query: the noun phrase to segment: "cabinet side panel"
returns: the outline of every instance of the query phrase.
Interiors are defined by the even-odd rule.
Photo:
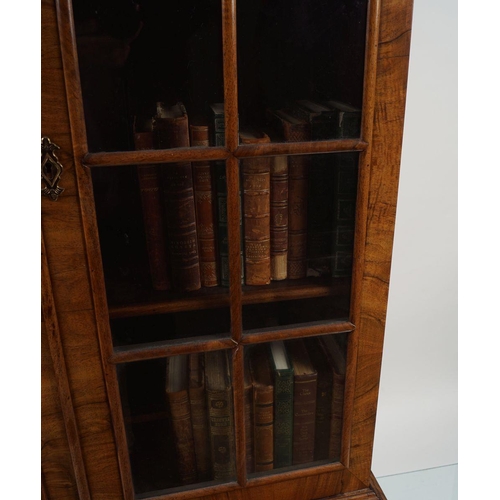
[[[42,322],[41,343],[41,433],[42,440],[41,447],[41,462],[43,477],[43,484],[48,500],[76,500],[78,495],[70,451],[64,425],[63,417],[59,401],[57,386],[47,339],[46,323]]]
[[[368,485],[370,473],[385,323],[396,208],[405,103],[411,28],[412,0],[384,0],[382,3],[378,54],[374,122],[367,216],[367,228],[364,255],[364,266],[360,298],[359,343],[357,363],[349,468],[364,484]]]
[[[80,202],[78,195],[62,63],[59,42],[55,5],[52,0],[42,0],[42,135],[47,136],[61,148],[56,153],[64,169],[59,185],[66,189],[55,203],[44,196],[42,200],[42,226],[55,307],[59,319],[61,342],[64,353],[77,427],[80,432],[80,439],[90,493],[93,499],[122,499],[122,491],[117,461],[117,456],[102,368],[86,254],[83,236]]]

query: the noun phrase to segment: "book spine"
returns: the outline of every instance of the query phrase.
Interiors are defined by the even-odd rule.
[[[314,458],[315,426],[316,403],[317,381],[317,375],[311,376],[296,376],[294,380],[294,414],[293,447],[293,465],[312,462]]]
[[[334,160],[331,156],[315,155],[311,161],[308,189],[308,217],[309,221],[307,235],[307,255],[308,275],[323,276],[331,274],[331,265],[333,233],[333,200]]]
[[[196,227],[196,214],[194,197],[192,168],[190,162],[180,162],[163,166],[161,176],[168,234],[172,285],[174,289],[181,291],[190,291],[199,289],[201,285],[198,246]],[[155,122],[158,147],[189,147],[189,135],[187,114],[184,119],[169,120],[159,119]]]
[[[210,435],[210,444],[213,475],[213,480],[226,480],[234,478],[235,472],[234,449],[234,435],[232,413],[231,390],[219,391],[207,389],[207,400]]]
[[[293,437],[293,370],[275,370],[275,408],[274,441],[274,461],[275,468],[286,467],[292,465]]]
[[[309,156],[303,155],[289,156],[289,238],[287,268],[287,275],[288,279],[298,279],[306,277],[307,271],[307,208],[308,186],[308,172],[310,161]],[[306,125],[296,126],[283,123],[284,137],[287,142],[298,142],[310,140],[310,126]]]
[[[332,379],[332,370],[318,373],[317,397],[316,408],[316,422],[314,456],[314,460],[321,460],[329,458],[329,445],[331,434],[332,404],[332,396],[333,392]]]
[[[246,467],[247,473],[251,473],[255,471],[254,466],[254,435],[253,428],[254,424],[253,413],[253,387],[251,383],[247,385],[246,384],[244,389],[245,409],[245,430],[246,452]]]
[[[203,386],[189,388],[189,392],[191,411],[193,438],[195,449],[196,462],[199,481],[210,480],[210,447],[208,435],[207,410],[206,406],[205,389]]]
[[[169,290],[170,284],[168,269],[168,255],[166,235],[164,223],[159,171],[159,167],[154,165],[141,165],[137,167],[138,180],[140,191],[149,264],[152,283],[153,288],[157,290]],[[154,137],[152,132],[134,133],[135,150],[141,150],[154,149]]]
[[[193,162],[193,179],[196,214],[196,225],[199,248],[200,270],[201,285],[205,287],[213,287],[218,285],[217,260],[215,230],[215,192],[214,194],[215,183],[213,177],[213,168],[209,162]],[[208,126],[198,126],[190,125],[191,147],[209,146],[209,133]]]
[[[273,420],[274,396],[272,387],[259,387],[254,385],[254,435],[255,457],[255,471],[258,472],[272,470],[274,462],[273,437]]]
[[[329,458],[333,460],[340,460],[343,417],[345,381],[345,377],[343,375],[335,374],[333,381],[333,394],[331,412],[331,423],[329,447]]]
[[[247,285],[266,285],[270,283],[271,277],[270,230],[270,173],[271,159],[263,156],[262,158],[251,158],[242,160],[243,190],[243,207],[244,229],[245,281]]]
[[[174,441],[177,454],[177,461],[180,481],[184,484],[189,484],[197,481],[196,471],[196,459],[195,455],[189,399],[187,390],[175,392],[167,392],[167,397],[174,436]]]
[[[270,212],[271,218],[270,222],[271,250],[271,279],[276,281],[287,279],[288,234],[288,156],[276,156],[273,161],[271,168],[271,191]]]
[[[351,276],[352,272],[356,203],[358,172],[357,166],[358,156],[356,153],[342,153],[337,157],[334,167],[335,174],[334,183],[333,237],[332,238],[332,256],[331,273],[333,277]]]
[[[289,238],[287,268],[287,275],[289,279],[296,279],[305,278],[307,271],[307,206],[308,184],[308,160],[306,157],[294,156],[289,157]]]

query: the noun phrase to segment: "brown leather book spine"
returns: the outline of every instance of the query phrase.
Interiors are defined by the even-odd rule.
[[[295,377],[294,384],[294,420],[293,443],[293,465],[307,463],[314,461],[315,424],[316,402],[317,379],[316,375],[303,376]]]
[[[201,285],[198,244],[196,228],[196,215],[191,162],[180,162],[172,164],[165,164],[161,170],[161,179],[168,235],[172,287],[179,291],[190,291],[199,289]],[[189,147],[189,131],[187,114],[180,118],[157,118],[154,123],[158,148]]]
[[[272,159],[271,174],[271,197],[270,206],[271,220],[270,224],[271,246],[271,280],[283,280],[287,278],[288,234],[288,222],[289,218],[288,209],[288,182],[288,156],[277,156]]]
[[[207,410],[205,387],[204,372],[200,367],[200,354],[195,354],[189,355],[189,396],[191,411],[192,428],[198,477],[198,481],[206,481],[211,479],[210,449]]]
[[[244,391],[245,417],[245,431],[246,453],[246,467],[247,473],[251,473],[255,471],[254,464],[254,436],[253,427],[254,423],[253,414],[253,387],[250,376],[250,370],[248,360],[248,356],[245,360]]]
[[[201,285],[205,287],[213,287],[219,285],[218,277],[216,244],[215,231],[215,205],[216,201],[215,192],[215,183],[213,167],[209,162],[195,162],[193,165],[193,179],[196,213],[196,219],[199,250]],[[190,125],[191,141],[191,147],[209,146],[209,130],[208,125]]]
[[[175,392],[167,392],[167,396],[174,435],[174,442],[177,453],[177,461],[180,481],[184,484],[189,484],[197,481],[196,469],[196,461],[192,429],[190,406],[187,390]]]
[[[168,255],[166,235],[163,214],[163,206],[161,198],[161,191],[159,171],[159,167],[154,165],[139,165],[137,169],[142,206],[148,256],[152,285],[155,290],[169,290],[170,284],[168,269]],[[152,132],[136,132],[134,136],[135,150],[145,150],[154,149],[154,137]]]
[[[250,285],[266,285],[270,283],[271,275],[270,220],[270,180],[271,158],[264,157],[250,158],[241,160],[243,177],[243,212],[245,267],[245,284]],[[265,136],[265,139],[253,140],[242,139],[242,143],[269,142],[269,137]]]
[[[260,345],[255,351],[255,356],[251,361],[251,370],[253,382],[253,401],[254,423],[254,441],[255,473],[274,469],[274,440],[273,436],[274,416],[274,392],[267,354],[267,349],[262,349]]]
[[[307,271],[307,209],[308,179],[308,166],[311,160],[307,155],[289,156],[289,240],[287,266],[289,279],[297,279],[306,277]],[[310,140],[310,127],[307,125],[294,125],[284,122],[284,137],[287,142],[300,142]]]

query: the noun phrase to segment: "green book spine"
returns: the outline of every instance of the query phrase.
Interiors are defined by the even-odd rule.
[[[270,343],[270,357],[271,367],[274,374],[274,468],[288,467],[292,465],[293,442],[293,410],[294,378],[294,372],[285,348],[283,344],[281,343],[286,364],[290,368],[277,368],[273,353],[272,345]]]

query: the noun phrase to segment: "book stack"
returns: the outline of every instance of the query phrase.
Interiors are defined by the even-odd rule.
[[[179,481],[184,484],[213,480],[229,480],[235,478],[234,436],[231,373],[230,360],[226,351],[215,351],[202,354],[179,355],[168,358],[167,367],[165,392],[175,447],[175,463],[177,464]]]
[[[247,472],[259,472],[310,463],[320,460],[336,460],[340,459],[345,377],[345,360],[344,351],[335,337],[331,336],[288,341],[278,341],[249,348],[245,362],[246,369],[245,378],[246,450]]]
[[[336,155],[301,155],[245,158],[241,160],[240,222],[242,271],[242,284],[265,287],[273,281],[321,276],[342,277],[351,274],[357,180],[357,153],[343,153]],[[224,161],[205,162],[141,166],[137,168],[152,285],[154,289],[188,292],[205,287],[229,286],[229,264],[226,166]],[[294,142],[359,136],[360,111],[337,101],[318,103],[300,99],[286,109],[268,111],[267,133],[260,130],[240,130],[240,144],[263,144],[274,140]],[[182,102],[169,107],[159,101],[155,116],[134,121],[134,141],[137,150],[159,148],[223,146],[225,142],[224,106],[221,102],[210,105],[207,119],[191,123]]]

